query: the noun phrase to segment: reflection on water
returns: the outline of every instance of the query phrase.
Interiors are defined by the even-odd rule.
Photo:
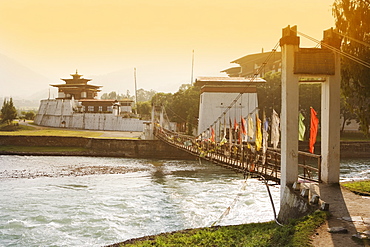
[[[370,159],[362,158],[358,158],[360,159],[345,159],[341,160],[341,168],[340,166],[341,172],[341,181],[357,180],[362,179],[369,179],[370,177]]]
[[[230,212],[219,224],[223,225],[236,224],[273,220],[273,214],[265,186],[257,180],[249,179],[243,191],[244,177],[231,171],[213,164],[194,161],[181,161],[80,157],[54,157],[0,156],[0,246],[100,246],[122,241],[131,238],[188,228],[192,228],[209,226],[218,219],[239,194],[237,202]],[[362,171],[353,174],[356,163],[344,164],[346,172],[345,176],[356,176],[366,169],[368,177],[369,163],[365,163]],[[270,187],[278,211],[279,205],[279,187]]]

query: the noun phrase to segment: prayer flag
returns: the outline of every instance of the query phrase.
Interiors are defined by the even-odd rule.
[[[215,132],[212,126],[211,125],[210,131],[211,129],[211,133],[210,140],[211,142],[215,142]]]
[[[254,136],[254,125],[253,120],[250,113],[249,115],[248,113],[248,129],[247,133],[249,138],[251,139],[249,140],[252,140]]]
[[[231,146],[233,139],[232,126],[232,122],[230,118],[229,119],[229,143]]]
[[[256,145],[256,149],[258,152],[261,148],[262,144],[262,139],[261,124],[261,120],[259,118],[258,113],[256,113],[256,139],[255,141]]]
[[[246,121],[242,116],[241,119],[241,131],[245,136],[247,134],[246,125]]]
[[[263,124],[262,135],[263,133],[262,142],[262,164],[265,164],[266,160],[266,154],[268,146],[268,130],[269,126],[268,121],[266,117],[265,112],[263,114]]]
[[[263,128],[262,132],[263,136],[262,141],[262,150],[263,154],[265,154],[267,150],[268,144],[267,145],[268,141],[268,129],[269,125],[268,124],[268,120],[266,119],[265,112],[263,115]]]
[[[273,110],[272,116],[271,133],[271,144],[272,144],[274,149],[276,149],[278,146],[279,141],[280,137],[280,121],[279,116],[275,110]]]
[[[238,124],[236,118],[234,118],[234,131],[236,132],[238,129]]]
[[[318,120],[317,115],[317,114],[315,110],[311,107],[311,111],[310,132],[309,147],[309,151],[310,153],[314,153],[314,143],[315,145],[318,129],[319,118]]]
[[[299,141],[304,141],[305,130],[306,130],[303,120],[305,119],[302,113],[299,113]]]

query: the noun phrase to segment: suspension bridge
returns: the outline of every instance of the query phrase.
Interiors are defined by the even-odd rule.
[[[296,218],[306,214],[311,209],[302,205],[308,202],[295,193],[294,184],[300,180],[304,182],[311,181],[319,183],[334,184],[339,184],[340,160],[340,131],[339,127],[340,115],[340,83],[341,79],[340,58],[345,57],[370,69],[370,64],[340,51],[341,39],[334,29],[325,30],[323,40],[318,41],[298,31],[296,26],[288,26],[282,30],[282,36],[270,55],[280,46],[282,55],[281,62],[281,123],[279,128],[271,126],[271,132],[281,132],[280,149],[275,141],[272,148],[267,145],[268,137],[265,118],[263,113],[263,124],[259,117],[258,105],[248,108],[248,112],[243,112],[243,102],[253,105],[253,100],[247,99],[242,95],[256,93],[252,87],[243,86],[246,82],[241,80],[239,84],[227,85],[227,93],[234,93],[239,90],[238,96],[226,108],[221,101],[216,107],[225,109],[217,119],[209,113],[209,107],[204,107],[204,113],[200,109],[198,132],[198,136],[191,136],[173,131],[165,120],[165,110],[161,107],[153,107],[152,118],[153,133],[157,138],[170,145],[187,152],[201,159],[207,160],[248,176],[254,176],[280,184],[280,206],[279,219],[285,221],[290,218]],[[311,111],[311,128],[316,132],[312,139],[310,134],[310,152],[299,151],[299,85],[301,83],[321,83],[321,151],[319,155],[313,153],[313,145],[316,140],[318,125],[318,120],[315,110]],[[219,81],[213,85],[203,85],[201,93],[201,103],[208,102],[211,96],[204,97],[206,93],[220,93]],[[297,34],[310,39],[317,43],[321,48],[299,48],[300,38]],[[249,121],[252,114],[255,118],[253,133],[254,137],[249,139],[244,137],[249,135],[246,130],[246,117],[248,117],[248,129],[251,125]],[[216,120],[212,123],[206,123],[201,118],[208,114]],[[250,82],[254,81],[268,61],[269,57],[265,61]],[[232,116],[231,110],[234,106],[240,109],[240,114]],[[221,98],[225,96],[220,94],[214,98]],[[239,123],[235,119],[242,119]],[[233,125],[231,119],[235,120]]]
[[[246,143],[248,142],[236,143],[231,140],[214,141],[209,138],[204,139],[197,137],[181,134],[170,130],[157,123],[154,129],[154,135],[159,139],[174,147],[189,153],[200,159],[206,160],[233,170],[246,176],[259,177],[263,177],[267,180],[273,181],[279,184],[281,176],[281,150],[270,147],[256,151],[255,143]],[[299,151],[299,178],[305,181],[321,182],[321,155],[313,154],[307,152]]]

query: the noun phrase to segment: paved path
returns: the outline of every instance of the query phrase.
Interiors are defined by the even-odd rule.
[[[330,185],[320,184],[320,197],[330,205],[329,211],[332,215],[328,221],[318,229],[313,237],[313,246],[335,247],[340,246],[350,247],[354,246],[370,246],[370,241],[365,242],[365,245],[363,243],[359,243],[352,239],[352,236],[358,232],[370,231],[370,197],[360,196],[353,193],[345,188],[341,187],[338,185]],[[345,227],[348,231],[348,233],[330,233],[326,230],[332,227]]]

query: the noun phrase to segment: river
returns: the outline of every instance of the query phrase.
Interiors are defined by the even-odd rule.
[[[273,211],[264,184],[254,179],[245,180],[242,176],[224,168],[210,163],[194,161],[82,157],[36,156],[0,156],[0,246],[101,246],[123,241],[132,238],[189,228],[206,227],[217,221],[217,225],[226,225],[269,221],[273,219]],[[370,159],[342,160],[342,172],[341,176],[343,180],[363,178],[370,178]],[[277,211],[279,210],[279,186],[270,187]],[[228,206],[232,206],[230,212],[224,218],[220,218]]]

